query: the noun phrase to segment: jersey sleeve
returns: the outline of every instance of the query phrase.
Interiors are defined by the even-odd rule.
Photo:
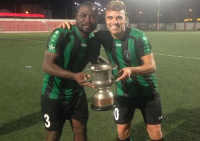
[[[144,33],[141,33],[143,34],[139,37],[138,42],[139,46],[138,47],[138,53],[140,57],[147,55],[151,53],[151,45],[148,39]]]
[[[53,53],[58,53],[62,50],[64,41],[65,40],[66,32],[64,29],[58,28],[54,30],[48,40],[47,47],[47,51]]]
[[[103,44],[105,37],[106,39],[106,35],[105,31],[101,30],[100,30],[96,32],[95,31],[95,36],[96,40],[99,44]]]

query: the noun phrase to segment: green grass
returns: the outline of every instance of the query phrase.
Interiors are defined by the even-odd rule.
[[[16,34],[0,34],[0,119],[0,141],[44,141],[44,129],[40,109],[40,96],[43,77],[42,62],[47,39],[50,33]],[[157,78],[159,90],[162,102],[163,116],[163,124],[162,122],[163,133],[166,141],[198,141],[200,137],[200,93],[199,95],[200,87],[199,83],[200,77],[200,39],[199,41],[200,32],[145,32],[151,43],[153,50],[157,66],[156,76]],[[88,123],[88,136],[90,141],[114,141],[116,138],[116,127],[113,120],[112,111],[97,112],[90,109],[90,117]],[[149,139],[140,112],[136,111],[135,117],[132,123],[132,129],[131,134],[135,141],[144,141]],[[73,139],[73,135],[68,122],[66,122],[61,141],[69,141]],[[86,87],[86,91],[88,98],[88,103],[90,107],[94,90]],[[102,51],[102,56],[106,57],[103,50]],[[31,68],[26,67],[31,65]]]

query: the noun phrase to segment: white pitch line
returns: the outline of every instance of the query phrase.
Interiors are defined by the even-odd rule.
[[[43,41],[33,40],[25,39],[13,38],[9,38],[11,37],[7,38],[9,37],[0,37],[0,38],[9,39],[20,40],[25,41],[38,42],[45,42]]]
[[[180,58],[194,59],[200,60],[200,58],[194,57],[190,57],[182,56],[170,55],[164,54],[154,53],[152,54],[163,56],[175,57]]]

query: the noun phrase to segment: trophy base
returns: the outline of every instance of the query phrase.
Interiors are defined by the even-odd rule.
[[[98,107],[91,104],[91,109],[97,111],[106,111],[114,109],[115,106],[113,105],[108,106],[104,107]]]
[[[93,110],[100,111],[105,111],[110,110],[114,108],[114,100],[113,93],[108,89],[98,89],[94,95],[93,97],[93,101],[91,105],[91,107]]]

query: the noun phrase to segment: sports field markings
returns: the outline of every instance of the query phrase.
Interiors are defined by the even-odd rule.
[[[154,53],[152,54],[163,56],[174,57],[178,58],[182,58],[193,59],[200,60],[200,58],[196,57],[190,57],[182,56],[172,55],[164,54]]]
[[[19,40],[23,41],[36,42],[46,42],[44,41],[33,40],[27,39],[22,39],[16,38],[4,37],[0,37],[0,38],[9,39]]]
[[[156,32],[147,32],[145,33],[152,34],[160,34],[158,35],[163,34],[174,34],[172,35],[177,34],[181,34],[185,33],[185,30],[183,33],[182,31],[178,32],[179,31],[175,32],[171,31],[167,32],[158,32],[154,31]],[[186,34],[187,33],[196,34],[200,34],[200,33],[195,31],[193,32],[194,31],[189,32],[191,31],[186,31]]]

